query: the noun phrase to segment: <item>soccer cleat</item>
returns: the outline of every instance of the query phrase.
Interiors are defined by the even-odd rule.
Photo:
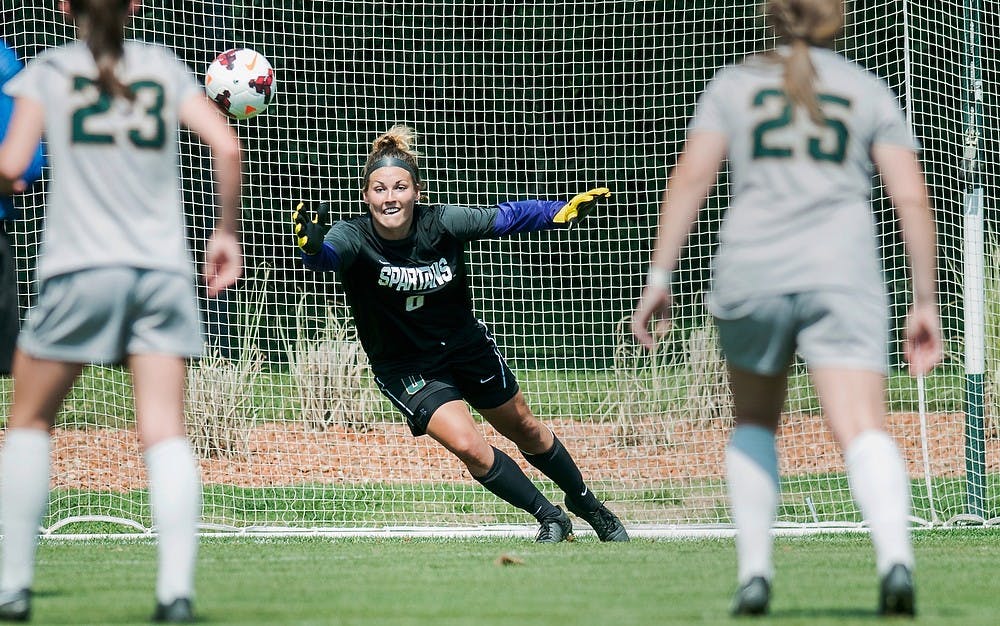
[[[30,618],[31,600],[31,591],[28,589],[0,592],[0,621],[28,621]]]
[[[752,578],[738,589],[734,597],[731,612],[733,616],[742,616],[763,615],[768,613],[770,597],[770,583],[763,577],[758,576]]]
[[[886,616],[915,616],[915,611],[914,587],[911,573],[908,567],[902,564],[895,564],[882,579],[880,589],[879,614]]]
[[[572,523],[567,513],[557,506],[558,516],[544,519],[540,521],[540,527],[535,538],[535,543],[557,543],[563,541],[571,541],[574,539]]]
[[[193,613],[191,600],[187,598],[178,598],[167,604],[157,603],[156,609],[152,619],[153,622],[182,623],[192,623],[196,621]]]
[[[586,521],[595,531],[601,542],[622,542],[629,541],[629,537],[620,519],[603,504],[599,505],[596,510],[588,512],[574,505],[573,501],[567,495],[565,502],[567,509],[575,515]]]

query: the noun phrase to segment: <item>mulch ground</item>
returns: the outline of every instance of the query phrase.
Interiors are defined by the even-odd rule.
[[[253,487],[314,483],[425,482],[470,481],[469,476],[459,461],[427,437],[413,438],[403,424],[383,424],[366,433],[336,427],[321,432],[286,423],[268,423],[243,433],[242,451],[231,458],[206,458],[201,460],[203,482]],[[589,479],[621,481],[624,485],[650,485],[660,481],[723,478],[723,452],[729,430],[717,427],[707,428],[683,420],[660,419],[628,428],[612,423],[586,423],[564,420],[547,420]],[[83,430],[58,429],[54,432],[52,485],[56,488],[126,491],[145,487],[145,470],[134,431],[101,429]],[[786,417],[779,438],[779,457],[783,475],[844,471],[842,457],[820,416],[792,415]],[[927,415],[929,466],[932,476],[961,476],[964,472],[964,417],[960,414]],[[887,421],[887,429],[901,447],[912,478],[925,476],[919,417],[915,414],[892,414]],[[485,424],[487,439],[529,468],[513,446]],[[1000,472],[1000,445],[996,439],[987,440],[987,472]]]

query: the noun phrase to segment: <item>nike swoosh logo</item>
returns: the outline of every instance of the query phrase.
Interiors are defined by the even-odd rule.
[[[583,497],[587,495],[589,490],[586,486],[581,494],[581,497]]]
[[[492,375],[492,376],[482,379],[481,378],[479,382],[482,384],[488,382],[496,377],[496,375]]]
[[[256,65],[259,55],[255,54],[252,61],[249,63],[245,64],[246,69],[252,71]]]

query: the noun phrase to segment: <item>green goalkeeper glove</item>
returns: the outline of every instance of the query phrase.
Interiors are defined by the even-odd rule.
[[[318,204],[316,215],[312,216],[309,209],[304,208],[304,203],[300,202],[293,211],[292,218],[297,245],[308,255],[315,255],[321,251],[325,234],[329,231],[329,203],[324,201]]]
[[[553,222],[559,224],[568,223],[570,228],[591,213],[596,207],[599,201],[609,198],[611,195],[610,189],[601,187],[593,189],[576,195],[565,205],[559,210],[553,218]]]

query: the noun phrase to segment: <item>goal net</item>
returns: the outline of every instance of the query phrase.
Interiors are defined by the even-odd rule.
[[[200,299],[210,355],[189,369],[187,420],[203,473],[205,531],[454,532],[529,529],[534,520],[480,488],[457,459],[427,437],[413,438],[401,418],[375,390],[335,276],[305,271],[290,233],[289,215],[297,202],[331,201],[335,220],[363,213],[359,174],[372,140],[397,122],[415,128],[429,201],[475,206],[531,197],[561,199],[597,185],[611,188],[611,200],[581,228],[474,243],[467,250],[476,313],[490,326],[535,413],[557,433],[579,465],[590,488],[635,532],[732,528],[725,497],[723,452],[733,420],[726,375],[703,301],[719,225],[730,198],[725,174],[706,203],[676,275],[674,326],[653,354],[636,349],[626,322],[642,288],[666,177],[678,154],[698,95],[717,69],[772,44],[756,3],[749,0],[480,2],[447,0],[266,2],[189,0],[141,3],[128,36],[171,46],[200,77],[213,57],[229,47],[250,47],[266,55],[276,70],[277,97],[266,114],[235,123],[246,153],[242,230],[246,277],[219,299]],[[994,97],[976,102],[972,94],[996,82],[996,5],[979,0],[849,1],[848,28],[835,47],[886,80],[899,96],[919,140],[934,203],[939,239],[939,292],[948,351],[944,365],[921,381],[907,375],[901,353],[902,322],[912,294],[897,224],[880,188],[873,199],[892,314],[887,428],[905,456],[912,483],[915,524],[995,523],[1000,488],[996,374],[1000,355],[1000,249],[994,235],[998,115]],[[54,432],[53,489],[47,532],[106,532],[110,526],[141,533],[152,526],[127,372],[117,367],[88,367],[64,406]],[[863,521],[850,496],[843,463],[803,367],[796,363],[779,438],[782,490],[779,527],[858,528]],[[74,35],[54,3],[2,3],[2,36],[26,60]],[[215,209],[208,155],[190,136],[182,133],[182,181],[192,253],[200,259]],[[13,230],[22,306],[30,307],[36,292],[33,270],[42,233],[48,169],[41,183],[17,201],[23,212]],[[509,454],[555,503],[563,495],[487,424],[480,425],[491,443]],[[11,381],[3,380],[3,401],[10,402]]]

